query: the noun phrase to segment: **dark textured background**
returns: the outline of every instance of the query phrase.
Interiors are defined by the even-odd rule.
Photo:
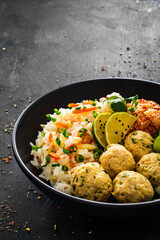
[[[82,215],[63,207],[40,192],[24,175],[16,162],[11,149],[11,133],[15,121],[26,106],[31,102],[49,91],[74,82],[78,82],[87,79],[106,77],[125,77],[146,79],[159,82],[160,66],[160,1],[147,0],[52,0],[0,0],[0,101],[1,105],[0,118],[1,127],[0,134],[0,239],[44,239],[68,240],[73,239],[122,239],[151,240],[160,238],[160,217],[156,216],[152,219],[111,220]],[[12,158],[8,164],[1,160],[11,155]],[[27,232],[26,227],[30,228],[30,232]]]

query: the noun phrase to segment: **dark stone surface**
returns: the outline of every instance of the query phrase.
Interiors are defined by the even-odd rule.
[[[127,239],[142,240],[159,239],[160,218],[156,215],[154,219],[128,220],[107,220],[83,215],[65,208],[44,195],[34,186],[32,192],[30,189],[32,184],[22,172],[16,162],[11,149],[11,137],[12,125],[26,106],[31,102],[49,91],[74,82],[78,82],[87,79],[106,77],[128,77],[152,80],[159,82],[160,67],[159,63],[160,59],[160,12],[159,1],[135,0],[99,0],[34,0],[22,1],[0,0],[0,93],[1,105],[0,120],[1,124],[0,135],[0,150],[1,160],[11,155],[12,159],[9,164],[0,160],[0,239],[66,239],[106,239]],[[30,232],[26,232],[26,227],[31,228]]]

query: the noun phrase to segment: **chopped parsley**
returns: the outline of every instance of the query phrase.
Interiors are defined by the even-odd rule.
[[[45,137],[45,134],[47,133],[42,133],[42,135],[40,136]]]

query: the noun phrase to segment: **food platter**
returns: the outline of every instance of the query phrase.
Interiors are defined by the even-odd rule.
[[[127,217],[127,216],[134,217],[153,214],[158,211],[160,211],[160,200],[157,200],[140,203],[128,203],[124,204],[113,202],[96,202],[76,197],[56,190],[47,183],[38,177],[40,172],[29,163],[32,160],[30,142],[34,142],[37,136],[37,132],[41,129],[40,124],[46,122],[46,114],[53,111],[54,108],[66,107],[69,102],[78,102],[84,99],[93,99],[102,97],[111,92],[117,92],[126,97],[138,94],[139,98],[144,98],[155,101],[159,104],[159,96],[160,84],[143,80],[115,78],[108,78],[106,79],[97,79],[84,81],[72,84],[50,92],[47,94],[41,97],[29,106],[20,116],[17,121],[13,132],[12,143],[16,159],[21,168],[30,179],[35,184],[43,191],[52,198],[55,199],[72,208],[74,207],[85,212],[99,216],[105,216],[110,218],[117,217]]]

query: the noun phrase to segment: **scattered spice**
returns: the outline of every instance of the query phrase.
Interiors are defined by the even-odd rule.
[[[15,223],[16,222],[12,221],[8,224],[11,226],[15,225]]]
[[[130,48],[128,47],[125,49],[128,51],[130,51]]]
[[[26,231],[30,232],[30,228],[28,227],[27,226]]]
[[[4,158],[0,160],[8,164],[9,162],[10,164],[10,160],[8,158]]]
[[[101,71],[105,71],[104,66],[103,68],[102,66]]]

